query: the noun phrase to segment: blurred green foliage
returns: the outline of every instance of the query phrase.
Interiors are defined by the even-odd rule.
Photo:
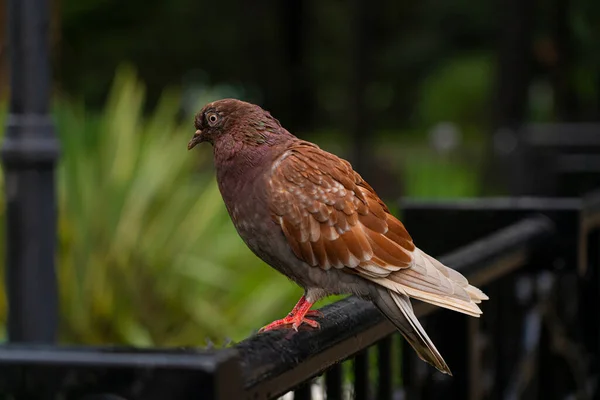
[[[418,123],[427,126],[431,126],[442,121],[450,121],[460,125],[464,128],[479,129],[484,126],[489,116],[491,102],[490,95],[492,87],[494,70],[492,57],[486,54],[468,54],[451,58],[448,62],[441,65],[424,79],[420,92],[420,100],[417,104]]]
[[[2,278],[6,275],[4,274],[5,254],[5,249],[6,245],[5,240],[5,227],[4,229],[5,215],[4,174],[0,173],[0,187],[2,191],[0,197],[0,222],[2,226],[0,229],[0,273],[2,273]],[[5,279],[0,279],[0,340],[6,337],[7,305],[7,299],[5,295],[6,291],[5,286]],[[0,98],[0,138],[3,138],[7,112],[7,103]]]

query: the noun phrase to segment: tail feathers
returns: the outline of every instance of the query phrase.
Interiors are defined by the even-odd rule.
[[[490,298],[479,289],[469,284],[467,279],[463,275],[457,271],[446,266],[436,259],[419,249],[417,249],[420,253],[427,261],[431,262],[433,266],[445,276],[449,279],[455,283],[460,285],[466,290],[470,297],[473,302],[479,303],[483,300],[487,300]]]
[[[372,297],[375,304],[386,317],[394,324],[404,337],[415,350],[420,358],[424,361],[432,365],[444,374],[452,375],[450,369],[416,317],[407,294],[399,293],[379,287]]]
[[[472,301],[477,304],[481,303],[481,301],[490,299],[489,298],[489,297],[479,289],[471,285],[469,285],[466,289],[470,296]]]
[[[407,295],[418,300],[437,306],[466,314],[473,317],[479,317],[482,313],[481,309],[477,306],[476,302],[471,300],[467,301],[460,299],[454,298],[447,294],[436,293],[431,290],[424,290],[402,279],[396,275],[393,280],[389,278],[372,278],[370,280],[394,292]]]
[[[415,289],[408,287],[403,287],[404,291],[411,297],[418,300],[437,306],[455,311],[477,318],[479,318],[482,312],[475,302],[468,302],[441,295]],[[402,289],[397,287],[393,290],[398,291]]]
[[[413,262],[410,268],[402,269],[391,273],[386,277],[373,278],[367,277],[372,281],[392,291],[403,294],[421,301],[476,317],[480,316],[482,312],[478,305],[483,300],[489,299],[481,290],[469,284],[466,278],[456,270],[450,269],[434,258],[417,248],[415,248]]]

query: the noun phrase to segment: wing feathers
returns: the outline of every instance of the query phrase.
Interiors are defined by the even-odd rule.
[[[294,254],[311,266],[327,270],[332,267],[361,277],[375,283],[373,301],[400,330],[422,359],[446,373],[450,370],[414,315],[409,297],[475,317],[482,313],[477,304],[488,298],[481,290],[470,285],[463,275],[416,248],[404,225],[392,215],[370,186],[351,168],[350,164],[308,142],[297,141],[272,165],[269,186],[273,221],[279,225]]]
[[[331,266],[330,260],[329,260],[326,249],[324,245],[324,240],[320,239],[311,243],[312,249],[315,256],[317,260],[317,264],[323,269],[328,270]]]
[[[358,257],[361,261],[365,261],[370,260],[373,255],[373,251],[369,242],[365,234],[362,229],[357,228],[350,230],[343,235],[342,236],[346,244],[353,254]]]
[[[365,214],[360,215],[358,218],[361,224],[368,229],[376,233],[381,234],[385,234],[388,230],[388,226],[386,220],[383,220],[377,217],[373,214],[368,212],[368,209],[365,208]],[[357,211],[360,213],[360,210]]]
[[[389,228],[386,233],[386,237],[398,244],[402,247],[408,251],[414,251],[415,247],[410,236],[406,230],[403,224],[397,219],[391,216],[386,219]]]
[[[312,266],[317,266],[317,259],[312,249],[311,243],[307,242],[299,242],[300,248],[300,252],[305,262]]]
[[[320,227],[322,240],[331,241],[336,240],[339,236],[338,232],[337,231],[334,226],[330,226],[329,224],[321,224]]]
[[[349,262],[349,255],[346,247],[342,239],[338,237],[338,239],[328,242],[326,246],[326,252],[334,267],[341,269]]]
[[[482,314],[477,304],[488,298],[484,293],[469,284],[466,278],[415,247],[412,239],[401,222],[390,214],[388,209],[371,188],[351,167],[349,163],[306,142],[298,141],[287,150],[282,158],[276,161],[269,181],[271,192],[273,220],[279,224],[295,255],[310,265],[324,269],[335,268],[358,274],[394,292],[407,295],[426,302],[474,316]]]
[[[367,236],[374,253],[378,257],[391,265],[396,265],[400,267],[404,267],[409,266],[412,260],[412,256],[400,246],[385,236],[375,232],[367,231]]]

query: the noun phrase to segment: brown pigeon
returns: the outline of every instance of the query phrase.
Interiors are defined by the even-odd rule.
[[[229,214],[238,233],[251,250],[268,264],[301,286],[306,292],[287,316],[264,327],[262,331],[288,326],[297,329],[303,323],[318,329],[319,323],[307,316],[316,316],[319,312],[309,310],[317,300],[332,294],[353,294],[370,301],[394,324],[423,360],[450,375],[449,368],[417,319],[409,299],[413,298],[475,317],[482,313],[477,304],[489,298],[480,290],[469,284],[466,278],[458,272],[447,267],[415,246],[403,224],[393,216],[369,184],[344,160],[292,135],[269,113],[256,105],[233,99],[224,99],[207,104],[195,117],[196,132],[188,144],[188,150],[203,142],[212,143],[218,185]]]

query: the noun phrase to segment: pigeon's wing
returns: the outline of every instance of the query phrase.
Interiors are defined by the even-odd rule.
[[[323,268],[351,268],[355,272],[374,277],[385,277],[394,271],[410,267],[415,247],[410,236],[401,222],[394,218],[373,190],[347,162],[311,143],[299,141],[288,149],[275,161],[269,181],[272,217],[280,226],[296,256],[312,266]]]
[[[387,207],[370,186],[354,171],[349,163],[309,142],[297,141],[276,159],[272,167],[268,185],[272,218],[281,228],[295,255],[310,265],[327,270],[333,267],[357,274],[395,292],[472,315],[479,315],[481,312],[475,303],[487,298],[479,289],[471,286],[463,276],[416,248],[404,225],[390,213]]]

